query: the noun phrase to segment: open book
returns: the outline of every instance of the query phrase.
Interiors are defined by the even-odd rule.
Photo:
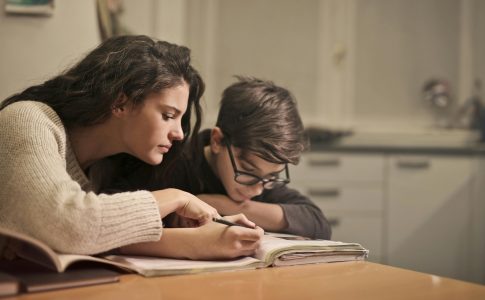
[[[95,256],[64,254],[58,254],[44,243],[27,235],[0,228],[0,235],[8,239],[7,243],[13,248],[18,256],[58,271],[63,272],[72,264],[82,261],[92,261],[111,265],[149,277],[157,276],[187,274],[217,271],[262,268],[272,266],[287,266],[314,263],[362,260],[367,258],[368,250],[356,243],[347,243],[324,240],[289,240],[265,235],[260,248],[253,257],[246,257],[230,260],[206,261],[119,255]]]

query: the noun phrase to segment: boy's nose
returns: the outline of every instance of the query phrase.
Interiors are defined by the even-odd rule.
[[[251,199],[252,198],[259,195],[263,192],[264,189],[262,181],[258,183],[250,186],[247,186],[249,193],[248,193]]]

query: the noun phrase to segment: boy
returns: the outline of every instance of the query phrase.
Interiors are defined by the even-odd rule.
[[[202,131],[199,135],[199,142],[203,147],[188,147],[183,156],[170,170],[162,170],[163,166],[157,166],[150,169],[145,167],[131,174],[128,181],[131,188],[142,188],[152,190],[170,187],[181,189],[195,195],[217,209],[221,215],[227,215],[241,213],[266,231],[287,233],[321,239],[330,239],[331,235],[330,225],[319,208],[306,197],[285,186],[290,181],[287,163],[297,164],[300,156],[307,143],[295,100],[289,91],[270,82],[248,77],[237,77],[238,81],[224,90],[217,122],[214,128]],[[183,227],[196,225],[172,215],[170,219],[163,220],[170,226]],[[170,172],[171,181],[159,182],[156,175],[163,171]]]

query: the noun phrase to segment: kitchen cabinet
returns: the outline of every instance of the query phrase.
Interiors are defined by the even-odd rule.
[[[312,153],[303,156],[299,165],[291,168],[290,174],[292,179],[291,186],[308,196],[320,207],[329,221],[332,225],[332,240],[359,242],[370,250],[369,260],[376,262],[383,262],[384,178],[384,158],[379,155],[354,155],[336,154]]]
[[[443,276],[471,280],[469,271],[473,258],[471,252],[472,208],[471,204],[474,179],[473,173],[472,158],[468,157],[429,156],[411,155],[391,155],[389,159],[389,167],[387,191],[388,198],[387,263],[392,265]]]
[[[332,224],[333,234],[331,239],[360,243],[370,250],[369,260],[410,269],[463,280],[485,283],[485,222],[483,218],[485,211],[485,202],[482,198],[485,193],[485,161],[483,156],[470,154],[428,154],[390,152],[376,150],[375,152],[340,152],[333,150],[305,153],[299,165],[291,168],[290,174],[292,179],[291,185],[310,197],[322,210]]]

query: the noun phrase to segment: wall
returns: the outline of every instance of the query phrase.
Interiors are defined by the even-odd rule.
[[[222,0],[218,2],[217,12],[213,27],[215,29],[212,54],[213,72],[207,79],[208,84],[215,90],[206,97],[208,104],[207,109],[211,119],[216,114],[222,90],[231,83],[235,81],[234,75],[249,75],[272,80],[276,83],[287,87],[292,91],[301,104],[314,103],[316,95],[315,87],[317,83],[315,59],[317,55],[317,34],[318,0],[307,0],[303,5],[300,1],[286,0],[257,1]],[[312,108],[307,105],[300,105],[303,114],[308,114],[312,112]]]
[[[3,9],[6,0],[0,0],[0,38],[2,46],[0,48],[0,96],[2,100],[13,93],[31,85],[47,79],[69,66],[98,44],[100,40],[98,31],[95,6],[95,0],[78,1],[74,0],[56,0],[54,14],[50,17],[6,15]]]
[[[205,126],[210,126],[214,122],[221,92],[232,81],[235,74],[252,75],[270,79],[289,88],[296,96],[305,123],[329,126],[392,130],[405,127],[430,128],[435,124],[434,114],[421,98],[421,88],[426,79],[436,76],[449,78],[457,102],[462,102],[469,95],[474,77],[485,78],[485,63],[484,54],[485,2],[478,0],[268,0],[194,0],[124,0],[125,12],[121,19],[133,33],[143,34],[189,46],[192,50],[194,63],[208,84],[204,98],[206,115]],[[0,37],[3,42],[0,51],[0,99],[26,86],[47,78],[68,66],[99,42],[94,1],[57,0],[55,13],[51,18],[7,16],[0,11]],[[0,0],[1,8],[6,0]]]
[[[133,34],[144,34],[156,38],[179,44],[186,44],[186,24],[189,21],[186,16],[186,0],[179,0],[175,1],[167,0],[123,0],[124,11],[120,19]]]
[[[209,119],[214,119],[220,94],[225,86],[231,82],[233,74],[249,74],[271,79],[293,91],[297,98],[305,123],[373,131],[428,131],[439,130],[471,94],[473,81],[477,77],[485,78],[482,55],[485,41],[483,37],[485,5],[479,0],[320,0],[285,1],[269,0],[263,1],[208,0],[187,2],[187,43],[194,51],[207,84],[206,102]],[[444,78],[450,82],[454,105],[445,110],[438,111],[423,100],[422,89],[425,82],[432,78]]]
[[[473,61],[475,62],[474,67],[474,78],[480,78],[482,83],[482,100],[485,101],[485,95],[484,91],[485,87],[485,36],[484,32],[485,26],[485,1],[475,0],[473,3],[473,29],[472,42],[474,46],[473,49],[474,49],[473,54],[474,58]]]
[[[455,96],[457,94],[459,67],[459,57],[460,1],[450,0],[410,0],[406,1],[396,0],[368,0],[357,1],[356,38],[355,50],[356,54],[354,110],[352,112],[355,123],[364,126],[375,126],[376,120],[384,126],[392,125],[409,126],[411,122],[416,126],[432,126],[433,107],[423,100],[421,91],[425,82],[432,78],[444,78],[450,81]]]
[[[318,0],[295,1],[291,0],[268,0],[264,1],[252,0],[245,1],[231,0],[205,1],[206,6],[196,1],[188,1],[188,30],[187,43],[194,51],[195,58],[207,83],[206,104],[206,115],[207,123],[214,122],[218,109],[218,104],[222,90],[235,80],[233,75],[250,75],[272,80],[276,83],[288,87],[299,101],[302,114],[311,114],[316,97],[317,69],[315,62],[317,55],[318,13]]]

